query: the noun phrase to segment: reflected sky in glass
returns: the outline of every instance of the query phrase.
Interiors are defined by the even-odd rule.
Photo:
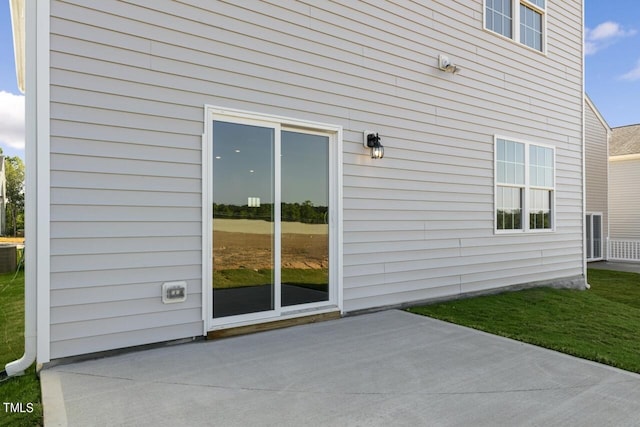
[[[214,187],[213,202],[219,204],[226,204],[242,206],[247,205],[249,197],[259,197],[261,203],[273,203],[273,171],[274,129],[268,128],[216,121],[213,125],[213,173]]]
[[[272,184],[273,180],[274,130],[270,128],[215,121],[213,127],[213,178],[215,183],[214,200],[215,204],[247,205],[249,196],[260,198],[260,203],[273,203]],[[328,136],[283,131],[281,135],[282,189],[282,203],[302,203],[309,201],[316,206],[328,206]]]
[[[304,134],[295,132],[283,131],[281,143],[282,162],[281,169],[282,203],[303,203],[310,200],[314,206],[328,206],[328,157],[329,137],[321,135]]]

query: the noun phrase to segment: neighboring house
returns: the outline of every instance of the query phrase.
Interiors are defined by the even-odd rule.
[[[589,97],[585,94],[585,162],[586,210],[585,214],[586,252],[587,261],[594,261],[607,259],[607,240],[609,235],[608,194],[608,154],[611,129]]]
[[[640,181],[640,124],[613,128],[610,144],[609,159],[609,187],[610,209],[610,255],[618,259],[640,260],[640,199],[639,195]]]
[[[26,195],[37,209],[27,215],[27,286],[37,287],[37,361],[198,336],[241,326],[322,315],[338,315],[515,287],[542,285],[585,287],[583,144],[583,9],[582,0],[359,2],[82,1],[26,2],[26,43],[26,78],[28,159],[38,170],[28,182]],[[16,18],[25,1],[13,0]]]

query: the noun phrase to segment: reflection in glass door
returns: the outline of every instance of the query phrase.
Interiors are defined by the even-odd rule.
[[[274,159],[275,130],[271,128],[215,121],[213,125],[213,230],[213,318],[273,310],[275,305],[274,254],[274,222],[275,218]]]
[[[286,306],[323,301],[329,301],[329,244],[328,207],[329,203],[328,172],[329,138],[325,135],[321,135],[283,131],[281,138],[281,191],[282,197],[281,210],[282,220],[281,249],[282,305]]]
[[[212,157],[212,259],[213,319],[261,313],[270,316],[297,309],[303,304],[305,309],[319,306],[330,301],[329,280],[329,161],[330,137],[324,132],[281,130],[279,126],[253,124],[249,121],[238,123],[215,120],[212,127],[213,144]]]

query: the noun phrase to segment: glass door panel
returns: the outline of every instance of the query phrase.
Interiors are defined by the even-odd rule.
[[[329,198],[329,137],[324,135],[283,131],[281,135],[281,294],[282,306],[288,306],[329,300],[329,220],[328,216]]]
[[[274,310],[275,300],[274,258],[275,254],[275,216],[274,165],[275,129],[243,124],[213,121],[213,223],[212,250],[213,314],[214,318]]]
[[[602,248],[603,244],[602,233],[602,214],[586,214],[586,242],[587,260],[596,260],[602,258]]]
[[[602,258],[602,215],[592,215],[592,224],[593,230],[592,234],[593,244],[593,258]]]
[[[587,259],[591,259],[593,258],[592,251],[592,246],[593,242],[592,235],[592,220],[591,222],[592,216],[590,215],[586,215],[586,227],[587,255]]]

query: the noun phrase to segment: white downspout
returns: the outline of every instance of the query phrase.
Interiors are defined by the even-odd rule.
[[[24,334],[25,348],[23,356],[19,359],[5,365],[5,371],[0,373],[0,377],[22,375],[35,362],[37,353],[36,320],[37,307],[36,294],[36,199],[36,179],[37,175],[36,152],[37,120],[36,109],[36,90],[35,66],[28,71],[24,62],[35,65],[36,39],[35,11],[36,1],[10,0],[11,11],[16,57],[16,68],[21,67],[23,73],[28,72],[27,85],[31,89],[26,95],[25,112],[26,116],[25,143],[26,168],[25,185],[25,234],[27,238],[25,246],[25,330]],[[19,49],[21,49],[23,60],[28,54],[29,60],[19,62]]]
[[[584,44],[581,45],[581,68],[582,80],[581,84],[582,125],[581,129],[582,135],[582,193],[582,235],[583,239],[582,248],[582,268],[585,287],[588,291],[591,287],[588,282],[586,249],[587,245],[586,230],[586,199],[587,195],[586,184],[586,107],[586,100],[587,96],[585,90],[585,59]],[[583,1],[581,7],[582,11],[581,20],[582,35],[584,38],[585,19],[584,0]]]

